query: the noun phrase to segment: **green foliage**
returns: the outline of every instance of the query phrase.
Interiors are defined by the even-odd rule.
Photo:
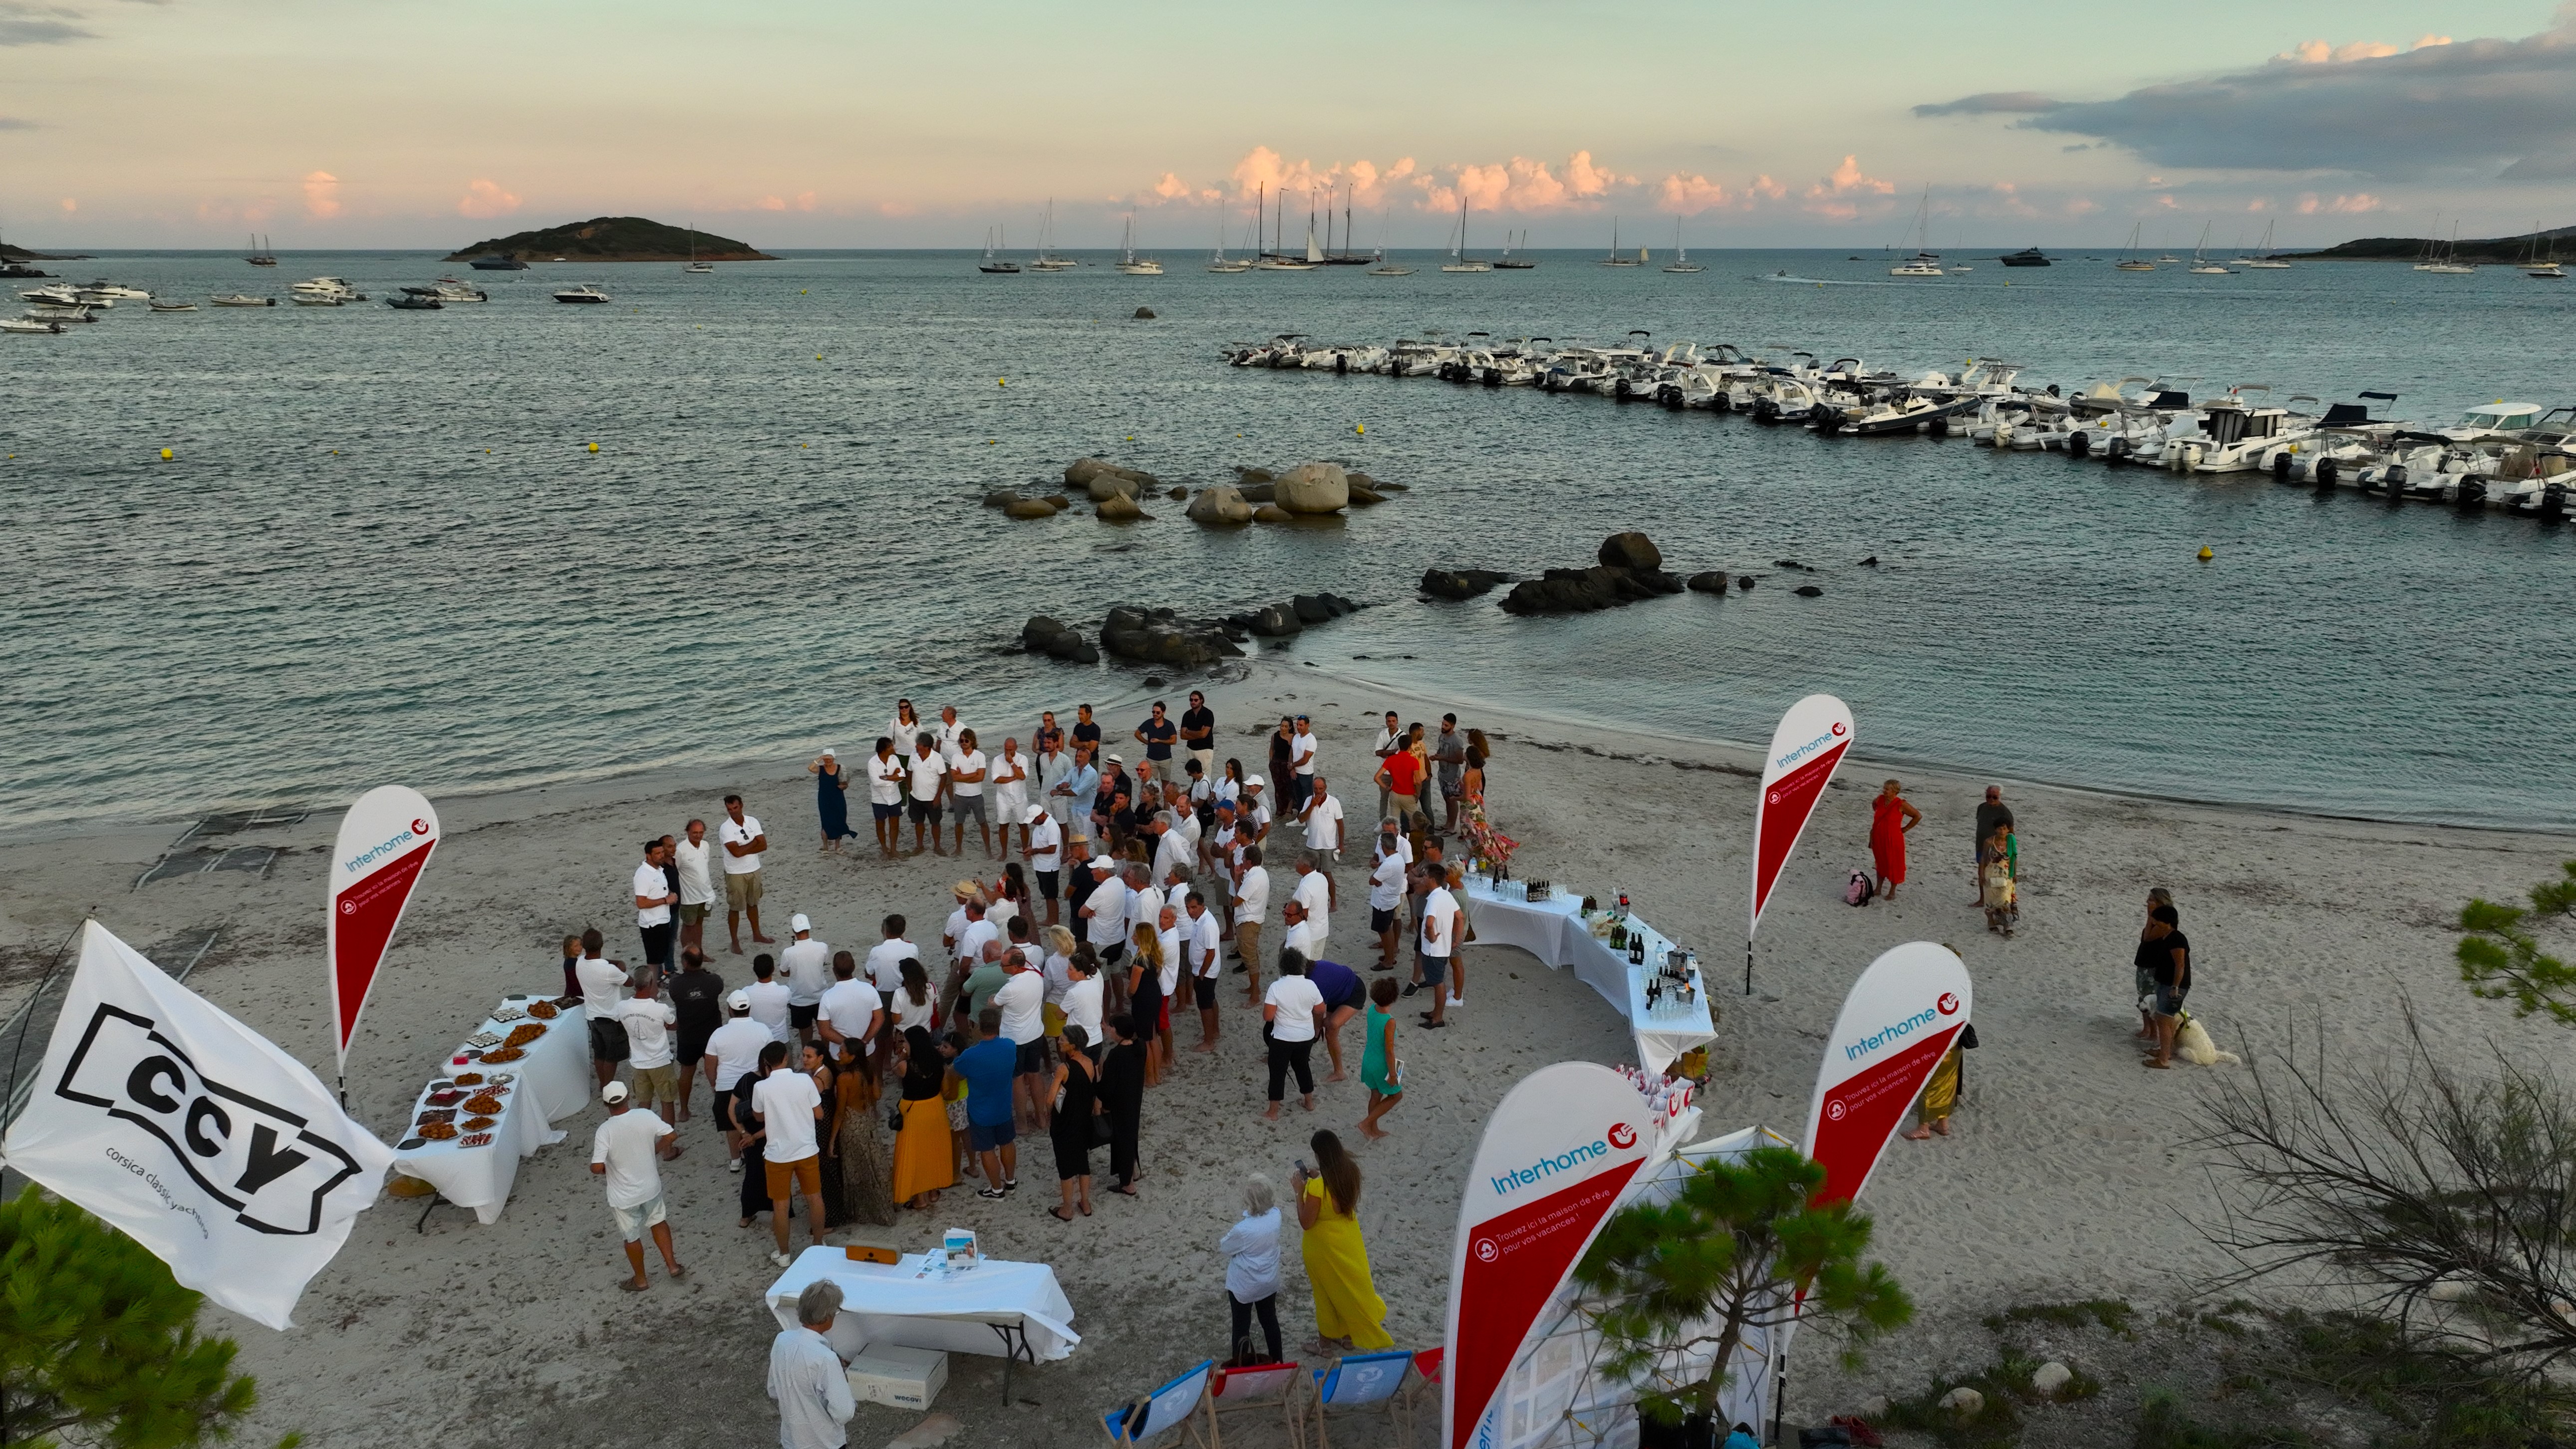
[[[2145,1396],[2134,1441],[2135,1449],[2309,1449],[2318,1442],[2301,1430],[2271,1427],[2212,1429],[2192,1421],[2171,1391],[2157,1390]]]
[[[202,1295],[179,1286],[159,1258],[76,1207],[31,1187],[0,1207],[0,1443],[24,1449],[53,1449],[65,1440],[108,1449],[181,1449],[231,1437],[256,1401],[254,1380],[229,1372],[237,1348],[230,1339],[201,1337],[194,1324]]]
[[[2016,1325],[2043,1324],[2070,1329],[2086,1329],[2095,1327],[2127,1337],[2134,1337],[2131,1327],[2136,1312],[2129,1303],[2117,1299],[2090,1299],[2073,1302],[2021,1304],[1985,1318],[1985,1327],[1999,1334]]]
[[[1604,1338],[1604,1371],[1640,1390],[1640,1411],[1665,1423],[1696,1413],[1713,1416],[1730,1362],[1748,1330],[1787,1323],[1796,1293],[1807,1295],[1796,1315],[1806,1329],[1837,1328],[1855,1342],[1866,1341],[1909,1322],[1913,1305],[1882,1264],[1861,1262],[1872,1235],[1871,1221],[1844,1203],[1809,1205],[1824,1178],[1823,1168],[1791,1149],[1761,1146],[1737,1163],[1710,1161],[1684,1181],[1672,1202],[1634,1204],[1613,1216],[1574,1271],[1584,1310]],[[1683,1364],[1710,1354],[1713,1370],[1694,1379]]]
[[[2564,917],[2576,913],[2576,860],[2562,862],[2562,878],[2541,883],[2529,890],[2530,909],[2473,899],[2461,911],[2457,927],[2466,934],[2455,949],[2463,980],[2482,998],[2513,1001],[2518,1017],[2544,1011],[2562,1024],[2576,1025],[2576,967],[2541,951],[2527,924],[2531,916]]]
[[[2291,1311],[2280,1315],[2295,1375],[2368,1407],[2409,1430],[2413,1442],[2442,1449],[2521,1449],[2537,1436],[2565,1433],[2571,1408],[2566,1391],[2545,1378],[2499,1371],[2491,1356],[2429,1340],[2398,1322],[2351,1312],[2313,1314]]]

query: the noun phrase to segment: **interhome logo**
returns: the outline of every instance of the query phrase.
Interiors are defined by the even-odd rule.
[[[1857,1060],[1935,1023],[1940,1013],[1927,1009],[1882,1028],[1845,1046],[1847,1060]],[[1955,1001],[1950,1009],[1955,1011]]]
[[[1797,746],[1774,760],[1774,769],[1786,770],[1820,749],[1838,742],[1847,732],[1847,727],[1840,723],[1835,723],[1828,732]]]
[[[134,1124],[160,1142],[175,1166],[247,1228],[279,1235],[309,1235],[318,1230],[325,1196],[360,1169],[340,1144],[313,1132],[307,1119],[207,1077],[184,1050],[158,1031],[154,1019],[105,1003],[95,1011],[54,1092],[66,1101],[101,1109],[111,1118]],[[175,1211],[194,1213],[151,1170],[110,1148],[110,1158],[143,1180]]]
[[[1625,1150],[1636,1145],[1636,1130],[1624,1121],[1609,1126],[1603,1137],[1560,1154],[1539,1159],[1527,1167],[1513,1169],[1489,1180],[1497,1195],[1506,1195],[1545,1181],[1558,1174],[1573,1172],[1617,1150]]]
[[[368,848],[341,863],[343,872],[354,873],[376,863],[406,845],[426,838],[430,832],[429,823],[423,819],[414,819],[411,824],[383,842]]]

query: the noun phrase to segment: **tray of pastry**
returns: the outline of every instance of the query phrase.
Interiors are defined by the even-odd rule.
[[[452,1140],[458,1136],[458,1130],[451,1122],[426,1123],[420,1127],[419,1132],[424,1139],[435,1141]]]
[[[492,1014],[491,1021],[503,1023],[522,1021],[527,1018],[528,1012],[515,1006],[505,1006]]]
[[[539,1019],[551,1019],[560,1015],[561,1008],[551,1001],[536,1001],[527,1008],[525,1015]]]
[[[507,1047],[524,1047],[543,1037],[548,1028],[542,1023],[529,1022],[513,1027],[502,1044]]]
[[[502,1045],[502,1037],[495,1033],[479,1031],[464,1040],[464,1046],[476,1048],[487,1048]]]

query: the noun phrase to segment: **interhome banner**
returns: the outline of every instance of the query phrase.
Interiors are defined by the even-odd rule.
[[[1826,1181],[1814,1200],[1819,1204],[1857,1199],[1902,1119],[1971,1018],[1972,986],[1963,960],[1944,945],[1915,941],[1892,948],[1878,957],[1852,986],[1828,1040],[1803,1139],[1803,1151],[1826,1169]]]
[[[173,979],[93,920],[83,926],[78,966],[29,1103],[0,1148],[9,1166],[114,1225],[167,1262],[179,1283],[271,1328],[286,1329],[301,1290],[346,1241],[355,1215],[374,1201],[394,1153],[340,1110],[328,1088],[305,1066]]]
[[[438,818],[426,798],[405,786],[380,786],[361,796],[349,810],[339,831],[330,873],[330,906],[326,931],[338,1065],[344,1077],[349,1046],[396,926],[410,900],[438,838]]]
[[[1527,1076],[1508,1093],[1489,1120],[1464,1193],[1454,1249],[1447,1323],[1447,1367],[1442,1377],[1444,1445],[1456,1449],[1480,1433],[1500,1387],[1568,1276],[1655,1148],[1645,1102],[1629,1080],[1600,1064],[1573,1062],[1549,1065]]]
[[[1756,933],[1763,910],[1816,805],[1853,742],[1853,720],[1848,706],[1836,696],[1814,693],[1791,706],[1776,729],[1768,752],[1756,810],[1754,855],[1748,940]]]

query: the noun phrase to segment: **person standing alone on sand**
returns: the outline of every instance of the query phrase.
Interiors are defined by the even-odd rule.
[[[1985,789],[1983,801],[1975,809],[1975,862],[1978,868],[1973,875],[1980,891],[1976,904],[1984,905],[1986,879],[1983,867],[1987,861],[1987,845],[1999,827],[2011,830],[2016,824],[2013,812],[2002,800],[1999,786],[1990,785]]]
[[[1873,799],[1870,841],[1878,883],[1877,892],[1880,897],[1892,901],[1895,888],[1904,882],[1906,870],[1906,834],[1922,821],[1922,813],[1901,795],[1901,782],[1890,778],[1884,782],[1881,794]]]
[[[754,943],[768,944],[774,940],[761,933],[758,904],[763,894],[761,877],[762,857],[769,846],[758,818],[746,815],[740,795],[726,795],[723,801],[727,819],[719,828],[718,839],[722,849],[728,911],[728,924],[731,954],[743,954],[739,934],[741,917],[748,915]]]
[[[1302,1232],[1301,1253],[1307,1270],[1320,1339],[1306,1348],[1316,1356],[1392,1347],[1393,1340],[1385,1327],[1386,1307],[1373,1285],[1365,1244],[1355,1217],[1362,1187],[1361,1170],[1331,1131],[1319,1131],[1309,1140],[1316,1164],[1311,1170],[1302,1161],[1292,1182]]]
[[[838,853],[841,840],[855,835],[848,825],[847,792],[849,780],[848,772],[842,767],[833,748],[826,747],[806,768],[817,779],[817,807],[824,853]]]

